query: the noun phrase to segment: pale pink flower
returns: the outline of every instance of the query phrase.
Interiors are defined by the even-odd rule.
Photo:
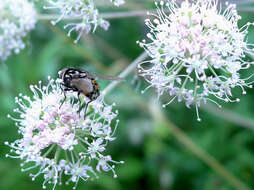
[[[110,23],[104,19],[103,19],[95,5],[94,0],[47,0],[45,1],[49,4],[48,6],[44,6],[45,9],[55,9],[59,11],[60,12],[60,16],[59,17],[56,21],[51,21],[54,25],[59,22],[65,18],[69,17],[81,19],[81,21],[73,22],[69,23],[64,26],[65,29],[69,28],[68,36],[70,36],[73,31],[78,33],[78,36],[74,42],[77,43],[83,34],[87,34],[91,31],[94,32],[98,26],[99,26],[105,30],[108,30]],[[116,6],[120,6],[120,5],[124,4],[124,0],[109,0]]]
[[[114,133],[119,121],[117,120],[113,126],[113,123],[117,116],[117,112],[112,111],[112,106],[106,105],[101,97],[89,104],[87,116],[82,109],[80,116],[77,112],[80,105],[73,103],[77,95],[72,92],[68,93],[66,101],[60,106],[64,98],[64,96],[60,88],[60,80],[55,81],[49,78],[49,82],[47,86],[43,86],[40,81],[39,84],[30,87],[34,95],[32,98],[20,94],[16,99],[16,103],[20,106],[14,111],[20,115],[19,120],[9,115],[9,117],[16,122],[21,138],[12,143],[5,142],[11,149],[11,153],[6,156],[9,157],[23,159],[23,171],[27,171],[31,169],[38,168],[38,172],[34,174],[30,174],[33,180],[41,174],[44,175],[43,189],[47,183],[53,184],[53,190],[57,184],[61,184],[63,175],[72,176],[66,183],[73,182],[75,189],[80,178],[85,181],[89,179],[97,178],[96,172],[98,165],[111,168],[115,177],[115,172],[113,168],[108,162],[102,163],[103,154],[106,149],[108,142],[114,140]],[[95,168],[90,163],[98,163]],[[109,160],[112,163],[124,163]],[[27,163],[30,167],[25,167]],[[114,129],[112,131],[112,124]]]
[[[235,4],[227,4],[225,12],[218,10],[218,0],[198,0],[193,3],[187,0],[183,1],[179,6],[175,1],[164,0],[154,4],[157,6],[157,14],[149,14],[155,18],[144,21],[150,30],[147,36],[149,43],[144,40],[138,43],[148,54],[151,58],[151,60],[140,63],[138,67],[140,75],[150,84],[147,88],[156,87],[159,97],[164,94],[170,96],[169,101],[162,106],[164,107],[175,100],[186,102],[185,103],[188,108],[192,105],[196,106],[198,120],[200,120],[198,112],[201,102],[211,101],[217,104],[212,97],[228,102],[239,102],[240,98],[232,98],[233,95],[231,90],[236,87],[241,87],[243,95],[247,92],[243,88],[252,88],[251,82],[247,82],[250,78],[244,78],[240,75],[240,71],[248,69],[252,63],[247,61],[246,54],[253,54],[253,44],[248,44],[246,40],[248,29],[254,23],[248,23],[239,29],[238,22],[241,17],[237,13]]]

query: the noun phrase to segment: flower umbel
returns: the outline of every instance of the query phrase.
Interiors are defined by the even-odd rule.
[[[36,12],[34,7],[32,3],[25,0],[1,0],[0,7],[0,59],[5,60],[13,53],[19,54],[20,50],[25,48],[24,38],[30,30],[31,30],[35,27],[36,19]]]
[[[150,31],[147,36],[151,42],[148,43],[144,40],[138,44],[143,47],[151,58],[150,60],[139,64],[138,68],[140,73],[150,85],[146,88],[155,87],[159,97],[165,94],[169,95],[171,98],[163,107],[177,99],[179,102],[184,101],[187,107],[193,105],[196,107],[198,120],[200,120],[198,110],[201,102],[211,101],[220,106],[217,102],[210,98],[211,95],[226,102],[240,102],[239,98],[234,99],[231,90],[236,87],[240,87],[243,94],[246,94],[245,87],[252,88],[251,82],[246,81],[252,77],[242,79],[239,71],[248,69],[252,63],[247,61],[246,54],[253,54],[252,48],[253,44],[246,43],[246,36],[248,33],[248,28],[254,23],[248,23],[240,29],[238,26],[238,22],[241,17],[237,13],[235,4],[227,4],[225,11],[217,10],[218,4],[217,0],[196,0],[193,4],[186,0],[181,5],[177,5],[175,1],[160,1],[160,3],[154,3],[157,7],[157,14],[149,14],[155,17],[153,20],[148,19],[144,22],[149,27]],[[165,12],[166,9],[169,13]]]
[[[66,24],[64,27],[65,29],[69,28],[68,36],[70,36],[72,32],[72,31],[76,31],[78,34],[78,36],[74,42],[77,43],[78,41],[84,33],[87,34],[92,30],[95,31],[98,25],[99,26],[106,30],[109,28],[109,22],[105,20],[101,17],[97,8],[95,7],[94,0],[71,0],[73,1],[67,0],[46,0],[49,4],[49,6],[44,6],[45,9],[58,9],[61,15],[59,17],[56,21],[51,21],[54,25],[66,17],[82,19],[81,20],[80,22],[75,22]],[[120,6],[120,5],[124,4],[124,0],[109,0],[116,6]]]
[[[24,161],[22,171],[34,170],[37,168],[37,173],[30,174],[33,180],[41,174],[44,176],[43,188],[46,188],[47,183],[54,185],[53,190],[57,184],[62,185],[62,175],[70,176],[66,183],[74,182],[74,190],[81,179],[85,181],[89,179],[98,178],[96,172],[107,171],[112,171],[114,176],[117,177],[114,168],[114,164],[124,163],[112,160],[110,155],[103,154],[107,146],[108,142],[114,140],[114,134],[119,121],[117,119],[114,125],[114,129],[112,129],[113,122],[117,116],[117,112],[112,112],[112,106],[106,105],[101,97],[89,105],[85,118],[84,117],[84,110],[77,114],[78,106],[75,101],[73,92],[67,93],[67,98],[60,109],[64,96],[60,88],[60,80],[55,81],[49,78],[49,82],[47,86],[42,86],[40,81],[39,85],[31,86],[31,90],[34,95],[32,99],[21,94],[16,98],[16,102],[20,107],[14,110],[21,118],[18,119],[8,116],[15,121],[21,135],[21,138],[12,143],[5,142],[11,149],[11,154],[8,154],[7,157],[18,158]]]

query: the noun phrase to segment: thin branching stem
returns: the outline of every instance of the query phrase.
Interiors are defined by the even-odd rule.
[[[102,13],[101,16],[105,19],[116,19],[120,18],[135,17],[145,16],[147,15],[147,11],[143,10],[138,10],[136,11],[126,11],[110,13]],[[39,16],[38,14],[38,19],[41,20],[55,20],[60,17],[59,16],[58,14],[40,14]],[[82,17],[65,17],[61,20],[78,20],[82,19]],[[154,11],[156,10],[151,10]]]
[[[120,73],[118,77],[120,78],[124,78],[128,76],[132,71],[136,69],[137,65],[148,57],[149,56],[145,53],[147,52],[143,52],[140,56],[135,59],[124,71]],[[102,93],[104,94],[102,95],[105,95],[111,91],[117,84],[121,82],[122,81],[114,81],[112,82],[106,87]]]
[[[202,109],[222,119],[230,122],[234,124],[235,124],[240,127],[244,127],[249,129],[254,130],[254,120],[243,116],[239,114],[224,108],[217,108],[217,107],[210,104],[204,104],[206,105],[202,105],[201,108]]]
[[[151,112],[154,116],[157,121],[170,130],[170,131],[177,140],[182,144],[191,152],[195,155],[212,169],[218,174],[221,176],[236,189],[241,190],[250,190],[249,187],[236,177],[229,171],[219,162],[212,156],[195,144],[190,137],[187,136],[180,128],[176,126],[167,119],[164,116],[160,109],[153,109],[157,107],[155,106],[149,106]]]
[[[135,10],[133,11],[125,11],[109,13],[101,13],[101,16],[105,19],[116,19],[132,17],[141,17],[148,16],[147,13],[147,12],[154,13],[157,11],[155,10]],[[37,16],[38,20],[55,20],[60,17],[59,16],[58,14],[40,14]],[[240,8],[236,9],[240,12],[247,13],[252,13],[254,12],[254,8],[250,8],[246,7],[247,8]],[[61,20],[78,20],[82,19],[82,17],[65,17]],[[165,10],[166,13],[169,10]]]

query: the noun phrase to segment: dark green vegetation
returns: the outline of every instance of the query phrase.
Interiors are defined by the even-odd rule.
[[[125,81],[105,97],[108,103],[116,102],[119,113],[120,124],[116,134],[118,138],[106,148],[115,160],[124,160],[125,164],[116,166],[116,171],[119,177],[115,180],[110,173],[103,173],[98,180],[80,183],[77,189],[95,190],[133,190],[144,189],[155,190],[159,189],[186,190],[217,190],[245,189],[239,182],[244,183],[250,189],[254,189],[254,89],[248,89],[245,96],[241,95],[238,89],[233,93],[241,98],[241,102],[224,105],[221,113],[209,106],[199,112],[203,122],[196,122],[195,109],[189,110],[184,105],[175,103],[164,109],[153,100],[156,95],[154,90],[150,90],[141,96],[140,92],[147,84],[140,79],[135,80],[134,72]],[[36,28],[28,38],[28,46],[21,54],[11,57],[4,63],[0,63],[0,174],[0,190],[37,190],[42,189],[42,177],[32,182],[27,173],[20,172],[20,160],[5,158],[5,154],[10,150],[4,145],[5,141],[13,141],[19,137],[13,121],[7,119],[6,115],[16,108],[14,98],[20,93],[31,95],[29,84],[35,84],[40,80],[46,83],[48,74],[55,78],[59,70],[67,66],[83,68],[95,74],[116,76],[120,72],[133,60],[142,53],[142,49],[137,46],[135,42],[144,38],[146,29],[142,17],[137,18],[119,19],[111,20],[111,28],[106,32],[99,30],[85,37],[76,45],[66,35],[61,26],[54,27],[47,21],[39,21]],[[152,2],[138,0],[138,5],[129,4],[119,10],[142,9],[152,7]],[[253,11],[241,12],[243,17],[240,26],[249,21],[253,21],[254,17],[254,5],[250,4],[247,8]],[[249,30],[249,41],[254,43],[254,27]],[[105,81],[99,81],[101,90],[105,88],[109,82]],[[55,188],[59,190],[71,189],[70,185]],[[254,66],[248,72],[243,74],[247,76],[254,72]],[[176,129],[171,123],[177,125]],[[110,8],[104,10],[110,12]],[[200,149],[208,154],[203,153]],[[219,161],[220,165],[215,160]]]

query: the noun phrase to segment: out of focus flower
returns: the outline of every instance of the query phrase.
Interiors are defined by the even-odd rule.
[[[119,6],[124,4],[126,2],[123,0],[110,0],[115,6]]]
[[[78,36],[74,42],[77,43],[78,41],[84,33],[87,34],[92,30],[94,32],[98,26],[102,27],[106,31],[109,27],[109,22],[105,20],[100,16],[99,12],[94,3],[94,0],[71,0],[73,1],[67,0],[46,0],[49,4],[49,6],[44,6],[45,9],[56,9],[60,12],[60,16],[59,17],[56,21],[51,21],[54,25],[63,19],[68,18],[76,18],[81,21],[69,23],[64,26],[65,29],[69,28],[68,36],[70,36],[73,31],[77,32]],[[110,0],[115,6],[119,6],[123,4],[124,4],[124,0]]]
[[[240,87],[245,95],[245,87],[252,87],[251,83],[246,81],[251,78],[241,78],[240,71],[248,69],[252,63],[247,61],[246,54],[253,54],[251,48],[254,45],[246,43],[246,37],[249,26],[254,24],[248,23],[239,29],[238,22],[241,17],[237,13],[235,4],[226,4],[226,10],[222,12],[217,10],[218,4],[217,0],[196,0],[194,4],[186,0],[180,5],[176,5],[175,1],[160,1],[160,3],[155,3],[157,7],[157,14],[150,14],[155,17],[153,20],[147,19],[145,22],[151,31],[147,35],[150,42],[143,41],[137,43],[143,47],[151,58],[151,60],[144,62],[139,65],[139,72],[149,84],[148,88],[152,87],[156,87],[159,97],[166,93],[170,98],[167,104],[163,104],[164,107],[175,100],[184,101],[187,107],[193,105],[196,107],[198,120],[200,120],[198,110],[200,103],[210,101],[215,103],[221,106],[210,97],[215,97],[226,102],[240,102],[239,98],[232,98],[232,94],[231,90],[236,87]],[[165,12],[167,10],[169,14]]]
[[[40,81],[38,86],[31,86],[31,90],[34,95],[30,98],[21,94],[16,98],[16,102],[20,107],[14,110],[19,116],[18,120],[9,115],[16,122],[21,138],[12,143],[5,142],[11,149],[11,154],[8,154],[7,157],[18,158],[24,161],[22,170],[26,171],[37,168],[37,173],[30,174],[33,180],[41,174],[44,176],[43,188],[46,188],[46,184],[50,183],[54,185],[53,190],[57,184],[62,185],[62,175],[70,176],[66,183],[74,182],[74,190],[81,179],[85,181],[89,179],[98,178],[96,172],[107,171],[112,171],[114,176],[117,177],[114,168],[114,164],[123,163],[111,160],[111,156],[103,154],[107,146],[108,142],[114,140],[114,133],[118,124],[118,120],[114,122],[117,116],[117,112],[112,112],[112,106],[106,105],[101,98],[90,104],[86,115],[84,118],[84,111],[81,111],[80,115],[77,113],[78,105],[74,103],[74,94],[70,92],[67,97],[61,108],[59,108],[64,98],[64,96],[60,88],[60,81],[56,81],[49,79],[48,85],[43,87]],[[111,128],[114,124],[114,129]]]
[[[36,19],[36,12],[34,7],[32,3],[25,0],[1,0],[0,7],[0,59],[5,60],[13,53],[19,54],[20,50],[25,48],[24,38],[30,30],[31,30],[35,27]]]

